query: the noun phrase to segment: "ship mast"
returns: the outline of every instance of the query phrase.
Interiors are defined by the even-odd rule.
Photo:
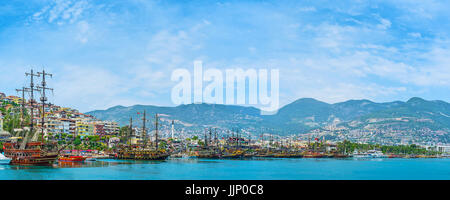
[[[156,150],[158,150],[158,124],[159,126],[158,118],[158,114],[156,114],[155,117],[156,118],[155,121],[155,129],[156,127],[155,132],[155,140]]]
[[[212,145],[212,130],[213,129],[209,128],[209,144]]]
[[[30,135],[26,134],[25,135],[21,145],[20,144],[20,149],[25,149],[27,142],[28,144],[29,136],[30,138],[32,134],[33,136],[34,129],[34,91],[38,91],[40,90],[36,88],[34,84],[34,77],[39,77],[39,75],[34,73],[32,69],[31,69],[30,73],[25,73],[26,76],[30,76],[30,87],[28,88],[23,88],[23,90],[30,92],[30,113],[31,111],[30,118]],[[35,139],[34,135],[32,139],[33,140]]]
[[[218,146],[218,141],[217,128],[215,128],[215,145]]]
[[[24,127],[24,123],[25,107],[25,92],[29,92],[28,88],[22,87],[22,89],[16,89],[17,92],[22,92],[22,96],[21,109],[21,128],[23,131]]]
[[[146,111],[144,110],[143,116],[142,121],[143,119],[142,135],[143,143],[143,148],[144,150],[147,143],[146,125]]]
[[[30,73],[26,73],[26,76],[30,76],[30,87],[28,88],[23,88],[29,90],[30,94],[30,101],[31,113],[31,117],[30,132],[33,133],[34,129],[34,91],[38,91],[40,90],[36,88],[34,84],[34,77],[39,77],[39,75],[34,73],[32,69]]]
[[[204,147],[206,148],[208,143],[207,140],[207,130],[205,127],[204,136]]]
[[[263,135],[264,134],[260,133],[260,138],[261,146],[264,146],[264,140]]]
[[[37,75],[42,77],[42,79],[41,86],[37,86],[37,88],[41,90],[41,98],[40,98],[42,105],[41,127],[41,141],[44,142],[44,134],[45,126],[44,128],[45,122],[45,106],[51,104],[46,104],[46,103],[48,99],[47,99],[45,91],[48,90],[53,91],[55,89],[46,87],[47,85],[46,80],[46,76],[49,76],[51,79],[53,75],[49,73],[46,73],[44,69],[42,72],[38,72]]]
[[[130,128],[128,137],[126,139],[126,144],[129,140],[130,144],[130,148],[132,145],[131,139],[133,136],[133,129],[132,120],[133,122],[132,117],[130,117],[130,126],[129,126]]]
[[[240,148],[240,139],[241,135],[240,134],[239,129],[236,129],[237,133],[236,132],[237,136],[237,147]]]
[[[171,138],[174,139],[174,120],[172,120],[171,134]]]

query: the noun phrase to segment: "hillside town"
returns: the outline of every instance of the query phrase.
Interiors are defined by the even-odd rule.
[[[167,125],[161,126],[158,144],[162,147],[166,148],[181,149],[185,152],[212,146],[227,146],[237,144],[248,147],[274,149],[296,150],[305,152],[313,146],[323,147],[322,152],[330,152],[337,151],[340,143],[332,140],[328,140],[329,136],[318,132],[310,134],[304,134],[300,136],[288,136],[284,137],[267,133],[256,136],[245,130],[235,130],[231,132],[209,128],[195,134],[183,131],[175,133],[173,122],[171,127]],[[46,105],[44,111],[45,119],[44,124],[45,130],[44,137],[49,140],[56,141],[60,144],[70,144],[72,149],[107,151],[116,148],[117,146],[128,132],[130,126],[119,127],[118,123],[111,121],[104,121],[97,119],[92,115],[84,114],[75,109],[63,107],[55,105]],[[30,101],[17,96],[8,96],[0,92],[0,132],[0,140],[9,138],[20,137],[20,133],[29,129],[32,106]],[[153,137],[154,131],[143,134],[143,127],[132,127],[133,131],[129,140],[129,145],[139,145],[145,140],[147,136],[150,143],[154,143],[157,138]],[[419,147],[427,150],[447,154],[450,150],[447,146],[437,145],[422,145]],[[32,114],[34,122],[38,130],[41,129],[42,123],[42,109],[34,109]],[[41,108],[38,102],[32,102],[36,108]],[[167,121],[167,116],[162,115],[161,121]],[[368,144],[367,142],[358,144],[359,145]],[[341,141],[346,141],[346,137]],[[357,147],[353,147],[352,152]]]
[[[51,104],[44,106],[44,116],[45,138],[52,139],[57,141],[61,144],[69,141],[75,136],[81,140],[91,138],[102,141],[105,145],[109,145],[111,141],[117,140],[117,137],[119,133],[119,127],[117,123],[109,121],[105,121],[99,120],[92,116],[84,114],[75,109],[63,107]],[[14,136],[19,136],[18,133],[29,130],[30,121],[32,116],[34,124],[40,131],[42,124],[42,104],[33,101],[34,107],[41,109],[33,109],[33,113],[31,113],[31,101],[17,96],[8,96],[0,92],[0,111],[0,127],[1,133],[0,137],[4,138]]]

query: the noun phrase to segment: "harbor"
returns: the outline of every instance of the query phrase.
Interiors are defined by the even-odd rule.
[[[450,179],[450,159],[388,159],[384,158],[376,159],[353,159],[349,158],[343,159],[313,158],[262,158],[241,160],[219,159],[204,159],[176,158],[163,161],[144,161],[105,159],[101,159],[95,162],[54,164],[50,166],[32,166],[0,165],[0,180],[446,180]]]
[[[428,195],[441,190],[429,184],[405,184],[364,181],[336,181],[282,181],[287,180],[450,180],[450,1],[363,1],[355,0],[335,1],[255,0],[221,1],[217,0],[189,1],[135,0],[112,1],[77,0],[0,1],[0,180],[17,191],[1,186],[10,194],[41,196],[65,197],[69,194],[86,194],[90,189],[102,197],[122,195],[162,196],[170,199],[214,199],[223,196],[239,199],[277,199],[300,198],[306,194],[335,199],[340,195],[360,198],[374,193],[391,198],[390,192],[398,193],[401,198],[420,190]],[[120,185],[107,180],[189,180],[185,181],[125,181]],[[103,180],[107,181],[17,181],[13,180]],[[366,195],[353,195],[352,191],[363,191]],[[59,182],[79,182],[76,186]],[[172,198],[170,194],[180,194],[185,196]],[[438,183],[442,188],[449,185]]]
[[[28,87],[23,87],[16,92],[22,93],[22,98],[11,96],[3,97],[2,102],[0,166],[0,179],[5,180],[230,180],[320,180],[347,179],[351,180],[396,179],[449,179],[449,168],[450,161],[447,147],[426,146],[414,144],[386,145],[371,143],[352,142],[348,140],[338,141],[331,141],[322,136],[303,138],[298,135],[285,135],[275,132],[248,130],[239,127],[227,129],[212,125],[206,126],[196,132],[185,134],[183,130],[177,129],[179,121],[168,119],[166,114],[144,109],[135,115],[123,116],[129,119],[129,124],[121,126],[114,121],[103,121],[73,109],[56,106],[49,102],[45,91],[54,89],[47,87],[46,78],[54,76],[44,70],[36,73],[32,70],[25,74],[29,79]],[[35,92],[40,93],[40,98],[36,97]],[[25,97],[26,92],[29,96],[28,101]],[[407,166],[407,170],[402,169]]]

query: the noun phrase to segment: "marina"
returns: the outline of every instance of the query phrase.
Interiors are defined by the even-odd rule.
[[[396,158],[360,159],[347,158],[343,159],[315,158],[259,158],[238,160],[222,159],[203,159],[175,158],[162,161],[157,161],[101,159],[95,162],[73,163],[57,163],[50,166],[32,166],[0,165],[0,180],[446,180],[450,179],[450,159],[400,159]]]
[[[168,125],[163,136],[160,121],[169,121],[161,118],[164,114],[154,113],[154,120],[147,117],[148,110],[139,111],[137,123],[133,123],[133,117],[129,115],[123,116],[130,119],[129,124],[121,127],[114,122],[105,122],[88,115],[65,108],[57,107],[48,102],[45,91],[53,89],[47,87],[45,77],[53,75],[44,71],[35,73],[31,70],[26,75],[31,77],[28,88],[17,89],[23,94],[21,99],[16,99],[13,104],[7,99],[5,105],[15,106],[15,111],[9,108],[10,113],[4,112],[8,118],[16,116],[15,126],[3,137],[0,161],[0,179],[5,180],[310,180],[327,180],[422,179],[450,179],[448,152],[442,148],[426,148],[415,144],[390,146],[366,143],[357,143],[346,140],[338,142],[331,142],[322,137],[309,138],[302,141],[298,137],[280,136],[254,131],[253,136],[250,131],[240,128],[233,128],[224,131],[214,126],[207,126],[193,135],[183,135],[175,129],[175,120],[171,120],[170,134]],[[37,90],[41,93],[40,104],[36,102],[34,94]],[[35,85],[33,77],[41,78],[40,86]],[[27,103],[24,97],[25,91],[31,95]]]
[[[301,186],[286,180],[450,180],[450,1],[370,1],[348,0],[343,1],[217,0],[195,1],[128,0],[121,1],[66,0],[0,1],[0,180],[201,180],[194,181],[125,181],[124,187],[113,183],[71,186],[48,181],[52,185],[37,183],[42,189],[22,181],[4,181],[6,185],[20,190],[16,193],[5,187],[4,191],[13,194],[39,196],[60,198],[72,194],[85,196],[90,189],[102,196],[123,194],[130,196],[142,194],[151,198],[158,195],[171,199],[202,199],[211,198],[193,190],[215,188],[213,198],[226,188],[230,197],[241,199],[269,199],[266,194],[284,200],[280,195],[290,193],[297,198],[310,194],[324,198],[335,198],[339,195],[361,198],[355,191],[391,197],[390,193],[395,192],[401,195],[422,191],[428,195],[440,191],[437,187],[427,188],[415,183],[403,190],[394,182],[391,186],[377,181],[380,188],[361,183],[345,184],[331,182],[330,186],[308,182]],[[171,194],[182,194],[186,186],[191,188],[184,198],[170,198]],[[253,184],[266,187],[255,195]],[[208,183],[200,185],[203,180],[219,180]],[[24,186],[10,183],[23,182]],[[448,184],[437,184],[448,188]]]

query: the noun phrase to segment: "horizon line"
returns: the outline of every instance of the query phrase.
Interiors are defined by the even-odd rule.
[[[210,105],[232,106],[240,107],[253,108],[260,110],[259,108],[254,105],[242,104],[221,104],[213,103],[201,102],[197,102],[199,103],[182,104],[170,106],[159,105],[147,104],[137,104],[126,106],[122,105],[118,105],[114,106],[104,109],[97,109],[89,111],[82,113],[86,113],[98,111],[104,111],[117,107],[121,107],[128,108],[136,106],[153,106],[158,107],[175,108],[181,106],[195,105],[199,105],[203,104]],[[368,101],[372,103],[382,104],[385,103],[389,103],[400,102],[405,103],[411,100],[412,99],[417,98],[426,101],[441,101],[447,103],[449,102],[446,102],[448,101],[435,99],[436,100],[428,100],[421,97],[414,96],[405,101],[399,100],[390,101],[382,102],[378,102],[367,99],[349,99],[347,100],[334,103],[329,103],[325,101],[319,100],[315,98],[309,97],[304,97],[298,98],[298,99],[279,107],[278,111],[283,108],[300,100],[306,99],[310,99],[330,105],[334,105],[336,104],[343,103],[351,101]]]

